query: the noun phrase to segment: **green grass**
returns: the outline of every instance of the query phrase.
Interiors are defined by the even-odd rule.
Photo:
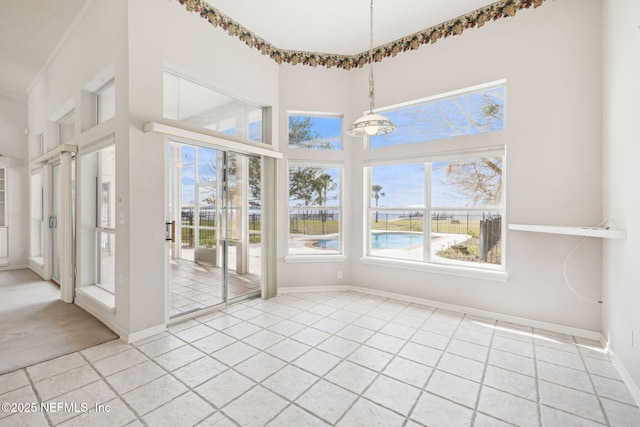
[[[297,234],[316,235],[338,233],[339,229],[339,220],[328,220],[324,222],[324,234],[323,231],[323,224],[321,220],[304,220],[298,219],[298,220],[289,220],[289,229],[290,233]]]
[[[449,219],[444,220],[431,220],[432,232],[459,234],[467,234],[478,237],[480,229],[480,220],[461,221],[458,223]],[[420,218],[410,219],[405,218],[391,221],[385,221],[381,218],[376,224],[375,219],[372,219],[371,226],[373,230],[400,231],[406,231],[423,232],[423,222]],[[322,234],[322,220],[299,220],[290,220],[289,229],[290,233],[312,235],[318,235]],[[336,220],[327,220],[324,224],[324,234],[338,233],[340,223]]]
[[[438,233],[463,234],[468,234],[474,236],[478,236],[480,231],[480,220],[463,220],[456,222],[449,219],[431,220],[431,231]],[[402,219],[386,221],[380,218],[377,223],[372,218],[372,229],[377,230],[400,231],[410,231],[423,232],[423,222],[422,218]]]

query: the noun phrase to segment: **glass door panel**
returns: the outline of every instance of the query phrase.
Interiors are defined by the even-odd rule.
[[[169,317],[173,318],[230,301],[260,295],[261,269],[261,237],[260,226],[261,192],[260,159],[239,154],[171,141],[169,145],[169,167],[168,176],[169,186],[168,227],[174,227],[172,240],[169,244]]]
[[[228,299],[232,299],[259,295],[261,287],[261,228],[260,224],[261,200],[261,163],[259,158],[236,153],[227,153],[227,173],[225,206],[226,232],[226,245],[228,258],[227,269],[228,291]]]
[[[222,271],[222,255],[219,245],[219,194],[218,172],[219,154],[216,150],[172,142],[169,145],[169,197],[168,216],[174,224],[173,239],[170,243],[169,296],[169,317],[173,318],[216,305],[224,302],[224,277]]]

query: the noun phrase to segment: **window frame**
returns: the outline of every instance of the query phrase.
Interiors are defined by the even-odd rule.
[[[75,128],[76,124],[75,122],[76,118],[75,113],[76,113],[75,109],[72,109],[66,113],[61,117],[57,120],[56,125],[57,127],[58,145],[62,145],[70,142],[74,140],[76,135],[75,134]],[[71,138],[64,140],[62,130],[63,126],[67,120],[71,119],[72,117],[75,121],[72,123],[72,127]]]
[[[506,232],[507,228],[506,191],[506,145],[467,150],[461,150],[430,154],[409,158],[405,157],[365,160],[363,167],[363,255],[360,261],[366,264],[382,265],[407,269],[450,274],[469,277],[506,281],[508,277],[506,265]],[[467,212],[484,212],[488,211],[501,213],[501,261],[499,265],[484,264],[461,261],[443,262],[436,262],[432,260],[431,236],[433,232],[431,228],[432,214],[443,211],[452,212],[458,211]],[[499,207],[458,207],[436,206],[432,205],[431,165],[436,162],[488,156],[494,157],[501,156],[503,161],[502,172],[502,195]],[[372,218],[375,213],[386,211],[410,211],[422,213],[422,227],[423,247],[422,260],[387,257],[371,253]],[[373,206],[372,201],[371,187],[373,183],[371,177],[372,168],[379,166],[400,165],[403,164],[424,164],[424,192],[423,197],[424,205],[420,207],[399,206],[377,207]]]
[[[271,145],[269,140],[268,130],[267,115],[268,107],[257,104],[232,95],[209,84],[203,81],[174,70],[172,67],[165,67],[162,74],[163,82],[163,118],[208,130],[225,134],[229,137],[234,138],[238,138],[248,143]],[[242,132],[237,132],[233,134],[226,132],[230,129],[237,129],[239,125],[236,119],[232,128],[225,127],[224,122],[227,118],[218,119],[218,124],[216,129],[210,128],[211,124],[204,126],[187,122],[182,118],[179,103],[181,90],[180,85],[181,81],[194,85],[217,94],[235,103],[243,105],[244,111],[244,126]],[[260,111],[260,120],[261,124],[260,141],[251,139],[251,133],[250,124],[258,122],[253,115],[256,111]],[[175,87],[173,87],[173,93],[168,93],[167,88],[167,78],[175,79]],[[167,98],[175,98],[176,105],[170,106],[176,111],[168,111],[166,103]],[[256,110],[250,110],[245,107],[252,107]]]
[[[112,79],[109,81],[99,89],[95,93],[94,99],[95,103],[95,122],[97,126],[115,117],[116,115],[115,100],[116,102],[115,83],[115,79]],[[102,94],[112,87],[114,91],[113,98],[114,104],[113,115],[106,118],[107,119],[100,120],[101,108],[100,109],[101,104],[100,101]]]
[[[43,258],[44,254],[44,172],[42,168],[31,170],[30,179],[30,195],[32,202],[30,206],[30,224],[32,236],[30,239],[30,258]],[[37,247],[34,247],[34,242],[33,233],[36,233],[38,237]],[[34,189],[34,177],[38,177],[39,185]],[[38,206],[33,206],[34,196]]]
[[[426,97],[376,109],[374,113],[384,115],[393,111],[423,104],[431,103],[442,100],[454,98],[464,95],[488,90],[501,87],[504,89],[503,112],[503,126],[501,130],[505,130],[507,121],[506,103],[507,93],[507,79],[501,79],[495,81],[455,90]],[[376,147],[371,147],[371,137],[365,137],[365,148],[368,150],[374,150],[419,143],[423,142],[438,141],[463,136],[469,136],[487,133],[498,132],[498,130],[487,132],[474,134],[474,133],[451,136],[440,138],[429,139],[422,141],[418,141],[395,144]]]
[[[98,155],[98,162],[95,193],[96,212],[95,243],[95,274],[95,285],[109,293],[115,295],[115,263],[114,261],[113,282],[114,290],[112,290],[101,282],[103,267],[101,254],[103,249],[102,244],[102,238],[105,234],[109,239],[109,250],[115,252],[115,244],[116,234],[115,206],[107,205],[107,211],[109,216],[113,216],[114,220],[112,226],[105,226],[103,217],[104,209],[104,193],[105,183],[102,179],[103,173],[102,157],[104,152],[109,149],[113,148],[114,154],[113,166],[115,171],[115,152],[116,146],[113,144],[104,147],[90,154]],[[115,198],[115,189],[117,183],[114,175],[114,181],[108,182],[109,194],[109,199]],[[115,262],[115,253],[114,252],[113,257]],[[110,243],[113,238],[113,245]]]
[[[286,263],[305,262],[338,262],[346,260],[344,244],[344,222],[343,218],[344,208],[344,188],[345,166],[343,162],[315,160],[308,160],[292,159],[287,161],[287,254],[284,259]],[[328,211],[337,211],[339,220],[338,225],[338,235],[339,249],[337,253],[309,253],[291,253],[291,248],[290,244],[291,240],[290,224],[292,211],[301,211],[302,210],[317,211],[321,210]],[[290,195],[288,190],[290,186],[290,171],[292,167],[316,167],[325,169],[332,168],[337,168],[339,173],[338,194],[338,201],[337,206],[328,206],[325,199],[325,205],[295,206],[290,205]]]

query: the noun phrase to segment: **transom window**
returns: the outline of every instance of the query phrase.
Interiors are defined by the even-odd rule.
[[[165,70],[163,76],[164,84],[163,94],[164,98],[164,108],[163,113],[164,117],[207,129],[219,131],[229,135],[237,136],[255,142],[263,142],[263,108],[238,100],[220,92]]]
[[[289,148],[295,148],[315,150],[341,150],[342,122],[342,117],[338,115],[298,113],[289,113],[288,120],[288,131],[289,139],[288,144]]]
[[[375,148],[440,139],[504,130],[505,87],[505,80],[455,91],[420,100],[379,111],[397,126],[397,130],[385,135],[370,137],[369,146]]]
[[[115,116],[116,111],[115,104],[115,81],[112,80],[96,93],[96,120],[97,124],[100,124]]]
[[[366,245],[366,254],[371,257],[499,270],[504,270],[502,231],[504,227],[504,200],[503,193],[504,147],[463,153],[459,152],[432,156],[410,161],[388,161],[377,164],[373,162],[365,167],[365,181],[368,195]]]
[[[75,135],[75,110],[72,110],[64,116],[57,122],[58,128],[58,140],[59,146],[63,144],[68,143],[74,139]]]

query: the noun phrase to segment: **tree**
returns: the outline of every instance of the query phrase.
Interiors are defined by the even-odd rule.
[[[322,135],[317,131],[313,129],[315,122],[314,117],[304,116],[289,116],[289,128],[288,132],[289,140],[289,146],[298,147],[304,147],[309,149],[324,150],[332,149],[331,142],[321,142]]]
[[[450,161],[445,167],[446,178],[453,191],[471,202],[472,206],[498,206],[501,200],[502,188],[502,157],[483,157],[469,159]]]
[[[312,204],[318,185],[316,181],[322,173],[322,168],[309,166],[302,166],[298,167],[291,167],[289,173],[289,196],[290,200],[299,200],[303,202],[305,206]],[[321,138],[321,134],[313,129],[314,121],[312,117],[297,117],[289,117],[289,145],[300,146],[303,142]],[[318,149],[328,149],[327,144],[319,144]]]
[[[373,198],[375,199],[375,205],[377,209],[379,202],[379,198],[385,196],[385,193],[380,190],[382,190],[382,186],[375,184],[371,186],[371,189]],[[376,210],[375,222],[378,223],[378,210]]]
[[[450,137],[481,133],[503,128],[503,116],[504,97],[502,88],[497,88],[480,93],[474,92],[464,95],[441,99],[431,102],[423,103],[403,110],[400,123],[412,123],[411,129],[403,129],[404,138],[410,138],[410,142],[420,142]]]
[[[316,196],[314,205],[315,204],[319,206],[326,206],[328,199],[328,192],[334,190],[337,186],[330,174],[322,173],[317,176],[313,181],[313,185]],[[320,211],[320,216],[322,224],[322,234],[326,233],[325,232],[325,225],[327,218],[327,214],[326,210]]]
[[[500,203],[502,192],[502,157],[483,157],[449,161],[444,170],[446,174],[447,184],[452,191],[467,200],[473,206],[495,206]],[[479,132],[487,132],[495,127],[502,128],[503,118],[503,99],[500,92],[491,91],[483,94],[478,103],[472,108],[463,106],[456,98],[447,101],[454,106],[456,120],[449,119],[447,114],[440,114],[440,125],[451,129],[454,134],[470,133],[470,129],[475,129]]]
[[[302,206],[326,206],[331,192],[337,188],[337,184],[330,174],[326,173],[325,169],[321,167],[309,166],[292,166],[289,170],[289,201],[297,201]],[[294,116],[289,118],[289,144],[292,146],[300,146],[310,141],[319,140],[321,137],[320,133],[314,129],[314,121],[312,117],[306,117]],[[319,143],[304,145],[314,149],[331,149],[330,143]],[[325,231],[325,224],[327,220],[327,214],[325,210],[320,210],[319,214],[322,224],[322,231],[323,235]],[[303,218],[306,218],[307,210],[303,210]]]

